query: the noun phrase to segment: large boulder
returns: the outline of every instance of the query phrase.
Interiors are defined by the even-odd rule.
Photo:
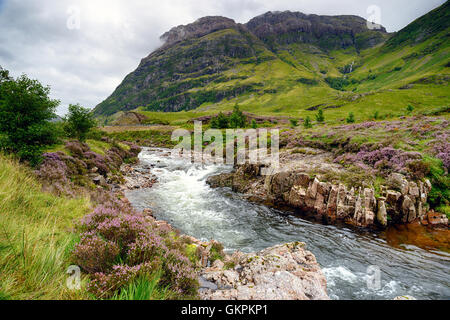
[[[277,246],[266,249],[258,253],[245,254],[237,252],[227,259],[232,262],[233,268],[226,269],[230,262],[224,265],[218,264],[204,270],[201,275],[201,282],[200,297],[205,300],[324,300],[329,299],[326,289],[326,280],[313,254],[305,249],[305,243],[296,242]]]

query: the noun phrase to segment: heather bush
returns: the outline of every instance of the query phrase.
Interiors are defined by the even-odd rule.
[[[83,218],[77,228],[82,235],[82,239],[73,252],[75,262],[79,264],[87,273],[91,274],[91,282],[88,287],[89,291],[99,298],[109,298],[118,293],[123,288],[128,287],[137,277],[146,277],[150,279],[155,273],[159,274],[159,285],[169,289],[178,295],[191,296],[196,294],[198,286],[195,269],[186,255],[186,244],[171,233],[158,226],[152,221],[132,209],[128,204],[109,196],[105,194],[100,198],[104,198],[106,202],[96,207],[94,211]]]
[[[74,156],[81,158],[83,157],[83,153],[90,151],[90,149],[88,145],[79,141],[68,141],[65,146],[66,149]]]
[[[83,157],[86,159],[84,161],[89,169],[97,168],[98,169],[98,173],[106,177],[108,172],[110,171],[106,163],[107,163],[105,157],[101,155],[91,151],[89,151],[83,153]]]
[[[81,235],[81,241],[75,247],[74,252],[73,250],[74,263],[81,267],[85,272],[90,273],[105,272],[110,270],[120,253],[120,249],[116,243],[106,240],[91,232],[89,233],[85,233]]]
[[[108,273],[99,272],[92,275],[90,283],[88,285],[88,291],[95,295],[98,299],[106,299],[112,297],[117,291],[131,283],[140,276],[153,273],[157,270],[154,263],[145,263],[147,264],[133,266],[123,265],[116,265],[112,267],[112,271]]]
[[[398,172],[406,173],[408,164],[413,161],[422,159],[422,155],[417,152],[407,152],[389,147],[383,147],[383,148],[370,151],[362,149],[361,151],[356,154],[345,154],[340,156],[335,159],[335,162],[348,163],[354,164],[361,163],[367,164],[383,173],[388,173],[393,171]]]
[[[58,195],[67,195],[74,196],[73,192],[74,186],[68,178],[68,174],[69,170],[66,164],[63,160],[63,155],[56,153],[46,153],[42,155],[43,160],[38,170],[35,171],[37,176],[43,184],[44,190],[51,192]]]

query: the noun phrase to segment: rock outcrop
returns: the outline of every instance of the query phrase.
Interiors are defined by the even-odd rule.
[[[246,194],[252,199],[258,199],[264,203],[269,203],[276,206],[287,206],[312,215],[316,218],[331,223],[339,221],[361,227],[386,227],[389,220],[393,223],[407,223],[423,219],[428,209],[427,203],[428,195],[431,190],[431,183],[427,180],[415,182],[409,181],[401,174],[393,173],[387,180],[387,186],[382,186],[378,193],[373,187],[359,188],[349,187],[342,184],[334,184],[322,181],[306,172],[296,171],[285,171],[264,177],[260,175],[260,165],[245,165],[237,168],[233,174],[224,174],[217,177],[212,177],[207,181],[212,187],[230,187],[235,191]]]
[[[298,242],[268,248],[258,253],[245,254],[238,252],[225,258],[225,263],[217,261],[209,268],[203,270],[200,277],[201,288],[199,292],[202,299],[207,300],[324,300],[329,299],[326,289],[326,280],[313,254],[305,249],[305,244]],[[226,268],[227,264],[234,267]]]

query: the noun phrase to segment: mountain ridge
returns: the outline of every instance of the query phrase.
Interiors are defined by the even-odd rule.
[[[119,111],[141,110],[172,112],[187,110],[214,108],[220,110],[221,103],[227,109],[230,101],[249,103],[248,112],[252,110],[250,103],[258,109],[265,97],[270,97],[274,105],[282,99],[280,93],[299,96],[295,101],[302,110],[311,107],[311,103],[330,102],[329,96],[336,96],[337,92],[356,91],[374,79],[374,74],[368,74],[362,79],[350,77],[361,75],[365,65],[376,60],[376,55],[386,50],[391,52],[397,48],[386,49],[393,38],[402,36],[402,31],[390,36],[382,26],[379,30],[367,29],[367,21],[361,17],[349,15],[331,16],[307,15],[299,12],[283,11],[265,13],[249,20],[245,25],[228,18],[217,16],[202,17],[193,23],[175,27],[162,35],[163,45],[141,61],[137,69],[128,75],[111,96],[97,106],[93,112],[98,116],[110,116]],[[429,14],[448,15],[448,2]],[[439,49],[449,47],[445,35]],[[287,109],[283,104],[279,109]]]

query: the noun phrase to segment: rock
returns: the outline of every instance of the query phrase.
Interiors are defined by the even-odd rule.
[[[213,268],[218,269],[223,269],[224,267],[224,263],[220,260],[215,260],[213,264],[212,265]]]
[[[387,214],[385,202],[384,200],[379,199],[378,203],[377,220],[379,223],[381,225],[385,227],[386,227],[388,223],[387,218]]]
[[[427,213],[426,218],[426,219],[430,225],[435,226],[440,226],[440,225],[444,226],[448,226],[448,219],[446,215],[437,213],[438,212],[431,211]]]
[[[388,178],[388,185],[392,188],[399,191],[402,195],[407,195],[409,190],[409,184],[405,177],[401,174],[397,173],[392,173]]]
[[[414,221],[417,217],[416,210],[414,203],[409,196],[405,196],[402,205],[402,222],[405,223]]]
[[[106,179],[101,175],[99,175],[95,177],[92,180],[95,184],[102,187],[106,187],[108,185]]]
[[[305,244],[298,242],[272,247],[255,254],[245,254],[241,253],[234,255],[238,263],[234,270],[219,270],[212,268],[205,269],[202,273],[202,278],[216,285],[218,290],[208,289],[199,291],[201,298],[205,300],[322,300],[329,299],[326,290],[326,280],[313,254],[305,249]]]
[[[209,177],[207,180],[207,184],[211,186],[212,188],[229,187],[231,188],[233,184],[233,174],[226,173],[218,175]]]
[[[415,182],[409,182],[409,195],[413,198],[419,198],[420,196],[420,192],[419,188]]]
[[[293,186],[291,190],[289,196],[289,203],[292,207],[297,208],[304,208],[305,206],[305,200],[307,189],[306,189],[301,186]]]

